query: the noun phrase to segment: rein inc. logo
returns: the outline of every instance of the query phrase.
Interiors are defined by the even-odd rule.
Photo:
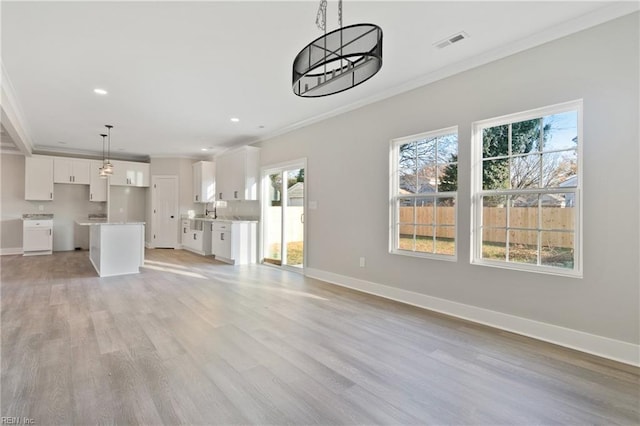
[[[34,425],[35,423],[35,419],[27,417],[18,417],[2,416],[4,417],[0,417],[0,424],[5,425]]]

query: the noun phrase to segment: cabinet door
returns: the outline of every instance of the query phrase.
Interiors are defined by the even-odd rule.
[[[90,201],[99,202],[107,202],[107,178],[101,178],[99,174],[99,170],[102,166],[103,163],[100,161],[89,161],[90,184]]]
[[[213,231],[212,236],[212,252],[215,256],[222,257],[227,259],[231,259],[231,233],[228,231]]]
[[[37,251],[52,250],[52,232],[51,228],[41,227],[36,228],[24,228],[23,233],[23,247],[24,251]]]
[[[112,160],[113,168],[113,173],[109,179],[109,184],[116,186],[129,186],[128,181],[129,177],[127,171],[128,173],[128,166],[127,162],[121,161],[116,161]]]
[[[216,194],[215,193],[215,170],[214,163],[209,161],[201,161],[199,162],[193,163],[192,167],[193,171],[193,202],[200,203],[207,203],[215,201]]]
[[[217,188],[217,198],[224,200],[253,200],[257,199],[257,194],[259,169],[259,149],[252,147],[246,147],[221,156],[216,162],[215,184]]]
[[[90,160],[71,160],[72,170],[72,183],[90,185]]]
[[[229,183],[227,191],[227,199],[234,200],[244,200],[245,162],[245,153],[244,149],[239,151],[235,152],[229,156],[229,164],[230,170],[227,178]]]
[[[54,183],[80,184],[90,185],[90,173],[89,160],[56,157],[54,160]]]
[[[54,169],[52,157],[34,157],[25,157],[25,200],[53,200]]]
[[[70,159],[62,158],[54,158],[54,183],[72,183],[72,162]]]
[[[150,185],[149,164],[145,163],[133,163],[131,168],[133,171],[133,175],[131,181],[134,186],[141,187],[149,187]]]
[[[200,162],[192,163],[193,187],[193,202],[200,203],[207,202],[202,199],[201,187],[202,177],[202,168]]]

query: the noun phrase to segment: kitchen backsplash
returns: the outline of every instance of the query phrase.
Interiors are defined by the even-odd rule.
[[[235,217],[247,220],[259,220],[260,214],[260,201],[222,201],[217,203],[216,214],[218,218],[231,218]],[[212,204],[208,204],[208,209],[212,209]]]

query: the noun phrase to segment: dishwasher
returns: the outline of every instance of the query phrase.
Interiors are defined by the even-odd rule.
[[[52,254],[53,238],[52,234],[53,226],[53,220],[47,218],[41,219],[30,217],[23,217],[23,255],[26,256]]]

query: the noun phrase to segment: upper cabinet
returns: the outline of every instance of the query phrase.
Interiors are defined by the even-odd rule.
[[[207,203],[215,201],[215,163],[208,161],[200,161],[192,164],[193,172],[193,202],[198,203]]]
[[[54,161],[52,157],[40,156],[25,157],[25,200],[53,200],[54,168]]]
[[[222,155],[216,159],[216,170],[215,175],[217,200],[257,200],[258,194],[259,158],[259,148],[251,147],[246,146]]]
[[[90,160],[90,193],[89,197],[90,201],[99,202],[107,202],[107,179],[100,177],[99,173],[101,168],[103,164],[102,161]]]
[[[118,161],[112,160],[113,168],[113,173],[110,178],[110,185],[119,186],[149,187],[149,163],[143,163],[123,161]]]
[[[59,157],[53,157],[54,167],[54,183],[82,184],[86,185],[90,185],[90,161],[85,159],[79,159]]]

